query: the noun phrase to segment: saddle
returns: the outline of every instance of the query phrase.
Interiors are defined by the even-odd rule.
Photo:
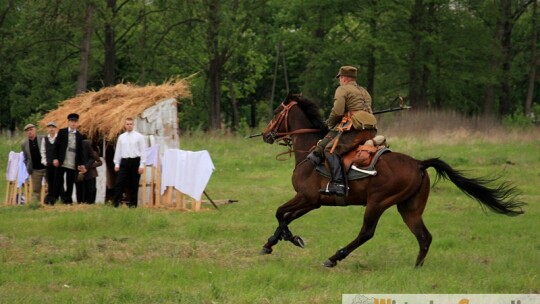
[[[360,145],[355,149],[342,156],[342,166],[347,180],[356,180],[376,175],[375,165],[383,153],[392,152],[387,146],[384,136],[379,135],[367,141],[362,145]],[[319,174],[330,179],[331,175],[325,160],[324,162],[318,164],[316,170]]]

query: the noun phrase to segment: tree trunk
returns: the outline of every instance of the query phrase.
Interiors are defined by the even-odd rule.
[[[503,54],[502,75],[501,89],[500,106],[500,115],[505,116],[511,114],[510,83],[510,74],[512,55],[512,49],[511,40],[513,24],[513,21],[511,17],[512,12],[512,7],[511,0],[502,0],[501,4],[501,8],[503,27],[501,45]]]
[[[425,81],[424,76],[426,75],[422,61],[427,58],[421,58],[423,43],[421,36],[424,29],[423,25],[425,13],[425,6],[422,0],[416,0],[409,22],[411,29],[411,38],[412,46],[409,53],[409,100],[412,107],[419,108],[426,108],[427,104],[425,97],[426,93],[422,91],[425,90],[424,81]]]
[[[495,104],[497,87],[497,83],[499,83],[501,51],[500,50],[503,33],[503,20],[502,9],[500,9],[496,20],[494,34],[494,47],[495,51],[493,51],[490,61],[490,75],[495,75],[496,80],[486,85],[484,92],[484,97],[483,114],[486,116],[492,116],[495,112]]]
[[[209,117],[209,130],[219,130],[221,127],[221,113],[220,109],[221,95],[221,74],[224,62],[222,62],[222,58],[220,54],[219,43],[219,33],[220,21],[219,16],[220,4],[220,0],[211,0],[209,4],[208,19],[207,45],[210,57],[209,63],[208,76],[210,84]]]
[[[116,15],[116,0],[107,0],[107,6],[111,11],[112,15],[111,20],[107,20],[105,23],[105,44],[104,49],[105,49],[104,72],[104,86],[111,86],[115,84],[116,54],[115,35],[115,31],[112,22]]]
[[[229,82],[229,88],[231,101],[232,113],[232,130],[233,132],[238,130],[239,122],[239,118],[238,101],[236,97],[233,80],[231,79]]]
[[[76,94],[83,93],[87,91],[88,71],[90,48],[90,44],[93,30],[92,19],[94,9],[94,5],[91,2],[87,5],[85,22],[84,35],[81,44],[81,51],[79,69],[78,77],[77,82]]]
[[[257,105],[256,99],[252,98],[250,98],[250,127],[253,128],[257,127]]]
[[[209,130],[219,130],[221,127],[221,120],[220,118],[221,114],[220,109],[221,89],[220,62],[219,55],[216,54],[216,56],[210,60],[209,73],[210,89],[209,122]]]
[[[525,102],[525,114],[528,118],[532,116],[532,102],[535,86],[536,73],[537,65],[537,18],[537,1],[533,1],[532,23],[531,46],[531,53],[529,69],[529,76],[527,96]]]
[[[367,64],[367,78],[366,89],[370,94],[373,101],[375,98],[375,83],[376,67],[375,48],[374,44],[370,43],[368,47]],[[368,22],[369,26],[370,35],[374,41],[377,37],[377,22],[375,13],[377,10],[377,1],[369,1],[371,7],[373,12]]]

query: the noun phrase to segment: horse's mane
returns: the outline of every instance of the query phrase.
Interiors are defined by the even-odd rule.
[[[289,101],[293,100],[296,101],[298,106],[300,107],[312,124],[314,128],[318,128],[322,130],[322,132],[327,132],[328,128],[325,122],[320,113],[320,108],[317,103],[316,103],[301,95],[295,95],[293,99],[289,99]]]

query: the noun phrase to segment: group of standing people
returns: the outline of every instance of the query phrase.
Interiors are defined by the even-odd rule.
[[[60,200],[66,204],[72,204],[73,189],[76,188],[76,194],[77,202],[92,204],[96,201],[96,187],[97,167],[101,166],[102,162],[97,151],[89,140],[85,139],[78,129],[79,123],[79,114],[73,112],[67,116],[69,127],[58,130],[55,122],[47,123],[47,136],[37,135],[36,125],[29,124],[24,127],[27,137],[22,144],[26,167],[31,179],[33,187],[33,200],[39,201],[42,183],[42,179],[46,178],[48,186],[48,192],[44,200],[45,204],[53,205]],[[119,207],[125,192],[129,198],[128,207],[137,208],[139,180],[141,175],[145,172],[146,143],[143,135],[134,130],[134,119],[126,118],[124,124],[125,132],[118,137],[114,157],[114,170],[117,174],[114,197],[112,202],[114,207]]]
[[[35,125],[29,124],[24,127],[27,137],[22,146],[26,167],[31,179],[33,187],[33,200],[39,201],[43,178],[47,179],[48,191],[43,203],[53,205],[59,200],[66,204],[72,204],[73,189],[76,188],[77,202],[83,202],[91,204],[95,203],[96,195],[96,187],[97,167],[102,165],[101,159],[89,140],[84,139],[82,134],[78,130],[79,114],[73,112],[67,116],[69,127],[58,130],[56,122],[47,123],[47,136],[37,135],[37,129]]]

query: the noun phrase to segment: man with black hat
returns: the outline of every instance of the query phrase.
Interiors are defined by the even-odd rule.
[[[41,141],[42,143],[43,136],[37,134],[37,130],[34,124],[27,124],[24,128],[28,139],[24,141],[21,146],[24,156],[24,160],[29,176],[30,174],[33,191],[32,200],[40,202],[40,194],[42,186],[42,181],[45,176],[46,172],[45,167],[42,163],[40,151]]]
[[[54,166],[59,168],[59,181],[62,186],[64,183],[64,174],[65,176],[65,188],[62,192],[62,202],[69,204],[73,202],[72,197],[74,184],[77,174],[77,166],[82,164],[81,158],[82,156],[82,136],[78,130],[77,131],[79,116],[77,113],[72,113],[67,116],[68,122],[68,127],[59,130],[56,141],[57,141],[53,162]]]
[[[371,104],[371,97],[367,90],[356,83],[357,73],[357,69],[352,66],[342,66],[336,76],[339,80],[340,86],[336,89],[334,99],[334,104],[327,122],[330,132],[318,144],[319,149],[324,149],[324,155],[330,168],[330,172],[332,177],[326,188],[320,190],[321,194],[342,196],[346,195],[345,177],[342,169],[340,157],[354,148],[375,136],[377,132],[376,125],[376,119],[372,113]]]
[[[60,184],[59,179],[59,168],[53,165],[56,146],[58,142],[56,140],[58,131],[56,123],[51,121],[47,123],[47,136],[43,138],[41,145],[41,156],[42,162],[46,167],[46,176],[48,187],[48,192],[45,198],[45,204],[50,205],[54,205],[55,203],[60,197],[63,190],[63,185]]]

